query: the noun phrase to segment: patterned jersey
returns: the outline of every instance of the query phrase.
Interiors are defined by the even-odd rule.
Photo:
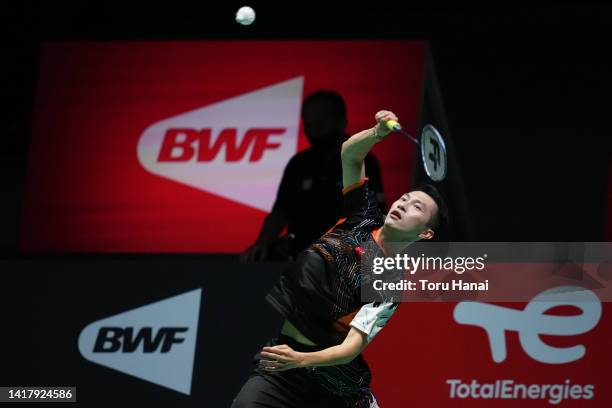
[[[362,268],[367,268],[374,256],[383,256],[371,233],[383,226],[384,218],[369,190],[366,179],[356,185],[344,190],[344,204],[347,217],[299,255],[292,267],[283,273],[280,279],[267,296],[267,300],[303,334],[317,344],[316,349],[321,349],[342,343],[351,326],[366,334],[368,342],[378,333],[395,309],[398,303],[382,302],[364,303],[361,299]],[[342,398],[347,408],[369,408],[378,407],[376,399],[369,388],[371,372],[363,356],[359,355],[348,364],[305,368],[314,381],[326,391]]]
[[[366,258],[370,259],[375,256],[383,256],[381,250],[373,239],[372,232],[383,226],[384,218],[373,195],[369,190],[367,179],[344,190],[344,202],[346,218],[339,223],[299,255],[295,263],[283,273],[280,280],[265,298],[302,333],[316,344],[327,347],[342,343],[351,326],[366,334],[369,342],[384,325],[397,306],[397,303],[382,302],[365,304],[361,299],[361,269],[363,264],[367,264]]]

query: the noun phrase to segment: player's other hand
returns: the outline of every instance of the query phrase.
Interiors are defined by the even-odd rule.
[[[261,359],[259,363],[262,368],[268,371],[283,371],[298,367],[303,367],[303,353],[295,351],[287,345],[278,345],[271,347],[264,347],[260,353],[263,358]]]
[[[393,131],[388,129],[385,123],[390,120],[398,121],[398,118],[393,112],[385,110],[381,110],[375,114],[375,119],[377,123],[375,128],[376,134],[380,137],[384,137]]]

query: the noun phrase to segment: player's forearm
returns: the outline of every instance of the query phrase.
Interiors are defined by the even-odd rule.
[[[365,334],[352,327],[342,344],[324,349],[319,351],[302,354],[301,365],[304,366],[327,366],[345,364],[353,360],[356,356],[360,354],[367,344],[365,338]]]
[[[375,136],[375,131],[376,127],[367,129],[355,134],[343,143],[341,155],[343,162],[348,162],[355,163],[360,165],[363,161],[368,153],[378,141]]]
[[[359,350],[347,348],[342,343],[341,345],[330,347],[326,349],[314,352],[304,353],[303,354],[301,365],[305,367],[310,366],[310,367],[325,366],[339,365],[348,363],[354,359],[359,354]]]

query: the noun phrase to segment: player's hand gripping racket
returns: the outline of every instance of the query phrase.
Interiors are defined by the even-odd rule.
[[[417,145],[420,145],[421,155],[423,166],[428,177],[435,181],[441,181],[445,178],[447,171],[447,156],[445,143],[443,138],[436,128],[431,125],[427,125],[422,129],[420,141],[402,129],[401,125],[392,119],[384,123],[390,130],[399,132],[406,136]]]

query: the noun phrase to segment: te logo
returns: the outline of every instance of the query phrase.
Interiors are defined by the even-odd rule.
[[[581,287],[573,286],[560,286],[543,291],[531,300],[522,311],[501,306],[478,302],[459,302],[454,310],[454,318],[457,323],[476,326],[483,328],[487,334],[493,359],[497,363],[503,362],[506,358],[506,348],[505,331],[518,331],[519,340],[522,347],[527,354],[536,361],[549,364],[563,364],[578,360],[584,356],[586,349],[582,344],[564,348],[550,346],[541,340],[540,335],[568,336],[581,334],[587,332],[596,326],[601,316],[601,304],[598,297],[591,291]],[[545,314],[549,310],[559,306],[572,306],[581,310],[582,314],[567,316]]]
[[[152,353],[158,351],[162,353],[166,353],[170,351],[173,345],[183,343],[185,339],[177,334],[187,332],[188,327],[162,327],[154,334],[152,327],[143,327],[135,333],[132,327],[123,328],[119,327],[101,327],[98,333],[93,350],[94,353],[100,353],[104,352],[111,353],[120,351],[124,353],[131,353],[136,351],[141,344],[143,353]]]
[[[210,162],[217,158],[220,152],[224,148],[226,162],[234,162],[241,161],[250,149],[249,162],[257,162],[261,160],[266,150],[273,150],[281,147],[280,137],[287,130],[282,128],[258,128],[248,129],[239,143],[237,128],[228,128],[221,130],[213,141],[213,131],[209,128],[200,129],[184,128],[171,128],[166,131],[157,160],[159,162],[184,162],[189,161],[196,157],[197,162]]]

